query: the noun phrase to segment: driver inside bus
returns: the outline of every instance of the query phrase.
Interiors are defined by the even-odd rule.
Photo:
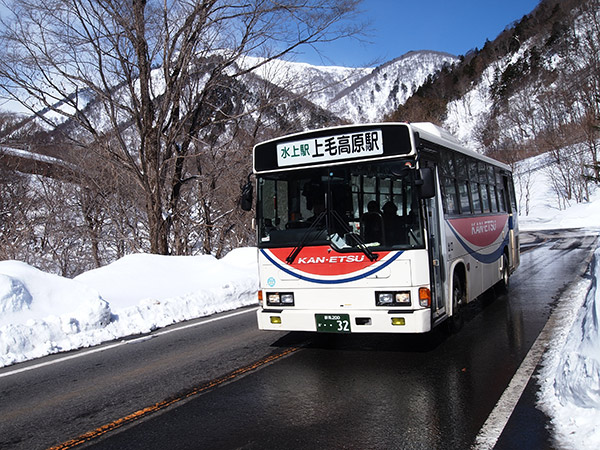
[[[385,241],[387,245],[395,245],[401,243],[402,238],[404,235],[404,223],[403,218],[397,215],[397,206],[391,201],[387,201],[382,208],[383,212],[383,219],[385,234]]]
[[[373,200],[368,202],[367,207],[367,212],[365,212],[361,218],[361,230],[363,239],[368,243],[376,243],[380,244],[383,240],[383,221],[378,203]]]
[[[307,219],[307,222],[312,223],[325,211],[325,203],[324,194],[317,193],[313,196],[312,201],[312,205],[313,215]]]

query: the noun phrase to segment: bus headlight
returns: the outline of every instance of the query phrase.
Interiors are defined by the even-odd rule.
[[[410,292],[406,291],[400,292],[376,292],[376,305],[379,306],[411,306]]]
[[[294,293],[281,293],[278,292],[274,293],[267,293],[267,306],[295,306]]]

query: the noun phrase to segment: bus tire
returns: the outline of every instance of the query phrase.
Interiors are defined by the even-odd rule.
[[[498,283],[499,292],[503,294],[507,293],[509,288],[509,283],[510,275],[508,263],[508,256],[504,253],[502,257],[502,268],[501,279]]]
[[[448,320],[448,328],[451,333],[456,333],[464,326],[464,318],[462,308],[465,303],[465,295],[462,280],[456,271],[453,275],[452,292],[452,316]]]

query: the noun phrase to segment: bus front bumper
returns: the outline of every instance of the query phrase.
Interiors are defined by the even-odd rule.
[[[338,333],[423,333],[431,330],[431,310],[427,308],[409,311],[377,310],[336,310],[310,311],[290,309],[261,309],[257,310],[258,327],[262,330],[327,332]]]

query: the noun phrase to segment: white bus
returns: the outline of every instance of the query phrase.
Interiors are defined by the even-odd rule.
[[[465,148],[446,131],[430,123],[381,123],[330,128],[290,135],[256,145],[253,152],[253,165],[257,188],[257,236],[259,271],[259,296],[258,325],[260,329],[343,333],[382,332],[419,333],[428,331],[445,321],[455,329],[462,325],[461,308],[497,283],[508,288],[509,276],[519,265],[517,211],[510,167]],[[251,205],[246,197],[246,210]]]

